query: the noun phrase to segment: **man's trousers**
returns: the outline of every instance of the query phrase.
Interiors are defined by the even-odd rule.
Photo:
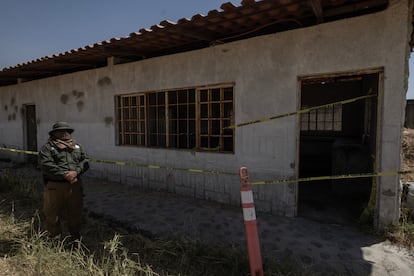
[[[61,225],[61,221],[64,220],[67,222],[69,232],[74,238],[79,238],[80,233],[83,203],[83,198],[82,183],[80,179],[75,183],[71,184],[66,181],[59,182],[53,181],[48,181],[44,188],[44,202],[43,206],[46,219],[46,229],[52,237],[62,233]]]

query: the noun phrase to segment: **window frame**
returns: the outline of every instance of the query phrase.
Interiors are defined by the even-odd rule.
[[[305,132],[327,132],[338,133],[342,132],[343,125],[342,114],[342,104],[339,104],[331,106],[318,108],[302,114],[300,114],[300,131]],[[303,106],[302,109],[311,108],[308,106]]]
[[[187,150],[204,152],[231,153],[235,153],[235,133],[234,129],[225,129],[223,128],[234,124],[234,108],[235,102],[234,97],[235,87],[235,83],[224,83],[215,85],[157,90],[115,95],[116,146],[130,146],[182,150]],[[160,105],[158,103],[158,96],[163,94],[163,109],[164,115],[162,116],[164,133],[154,133],[154,122],[161,123],[157,119]],[[135,132],[132,133],[124,128],[127,122],[140,122],[144,120],[145,123],[145,133]],[[133,108],[144,109],[145,115],[144,119],[140,117],[132,118],[130,113],[123,113],[126,109],[130,110]],[[138,107],[132,106],[130,102],[123,100],[126,98],[144,99],[144,107]],[[149,135],[165,135],[165,143],[152,143],[154,137]],[[208,111],[207,118],[201,118],[201,105],[208,104]],[[203,120],[208,120],[208,132],[202,134],[201,125]],[[140,137],[144,135],[144,139],[140,138],[134,139],[137,143],[133,144],[131,138],[127,139],[126,135],[137,135]],[[206,138],[217,143],[205,146],[201,141]],[[203,101],[200,96],[206,90],[208,97],[208,102]],[[187,93],[185,102],[179,100],[184,90]],[[219,91],[219,98],[213,99],[213,91]],[[151,105],[150,102],[151,97],[155,97],[157,101],[155,105]],[[172,93],[176,93],[176,103],[170,102],[173,98]],[[155,118],[151,116],[153,112],[153,106],[156,110]],[[184,138],[180,139],[181,130],[184,130]],[[178,113],[186,109],[185,115]],[[214,118],[212,109],[213,104],[215,109]],[[158,132],[160,130],[159,125],[156,126]],[[176,128],[173,132],[174,123]],[[174,108],[176,113],[173,116]]]

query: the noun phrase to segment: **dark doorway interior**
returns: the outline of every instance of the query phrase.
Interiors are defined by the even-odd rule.
[[[26,146],[27,150],[32,151],[37,151],[37,135],[36,114],[36,106],[34,105],[25,105],[25,122],[26,142]],[[35,155],[27,155],[27,162],[32,163],[36,163],[37,161],[37,156]]]
[[[301,178],[307,177],[352,174],[372,172],[374,168],[376,141],[376,120],[377,96],[357,101],[351,103],[326,107],[302,114],[300,118],[300,155],[299,174]],[[355,223],[366,206],[370,197],[372,178],[356,178],[352,179],[326,180],[322,181],[300,182],[298,196],[298,215],[325,222],[343,224],[351,224]],[[301,109],[312,107],[378,93],[379,73],[372,74],[339,76],[314,79],[301,80]]]

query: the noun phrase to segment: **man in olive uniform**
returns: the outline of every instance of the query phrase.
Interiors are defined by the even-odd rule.
[[[72,237],[76,239],[80,238],[81,219],[83,204],[83,196],[81,176],[89,167],[88,159],[82,147],[72,138],[71,133],[75,130],[65,122],[58,122],[53,125],[48,142],[42,147],[39,153],[39,163],[44,179],[44,212],[46,219],[46,229],[52,237],[61,234],[61,223],[62,219],[67,220],[68,229]]]

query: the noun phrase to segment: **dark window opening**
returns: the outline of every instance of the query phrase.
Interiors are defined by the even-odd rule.
[[[118,116],[118,140],[120,144],[129,145],[145,145],[145,136],[142,135],[145,133],[145,126],[143,129],[142,126],[145,121],[145,116],[144,95],[139,95],[137,96],[122,96],[118,98],[117,103],[117,114],[121,114],[121,116]]]
[[[374,171],[374,165],[376,142],[376,119],[377,97],[372,97],[346,104],[325,107],[300,115],[300,144],[299,177],[309,177],[365,173]],[[298,215],[328,222],[345,224],[356,223],[360,215],[367,204],[370,197],[372,182],[372,178],[361,178],[357,179],[345,179],[303,182],[299,182],[298,205]],[[371,74],[307,79],[301,80],[301,109],[323,105],[372,94],[378,95],[379,73]]]

